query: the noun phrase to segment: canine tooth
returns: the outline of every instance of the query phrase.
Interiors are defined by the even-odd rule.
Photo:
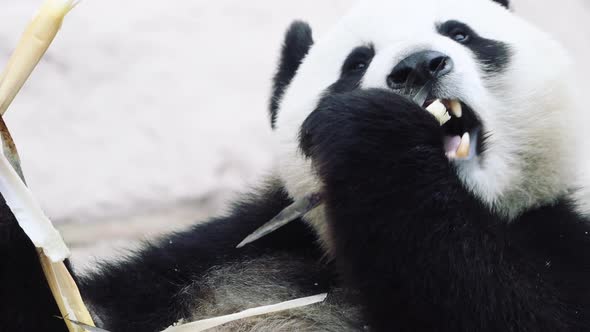
[[[458,159],[457,158],[456,152],[448,152],[447,154],[446,152],[446,157],[450,160]]]
[[[456,100],[451,100],[449,103],[449,104],[452,114],[458,118],[461,118],[462,116],[462,106],[460,102]]]
[[[470,148],[470,134],[466,132],[461,138],[461,142],[456,152],[456,157],[461,159],[466,158],[469,156]]]
[[[425,109],[434,116],[439,122],[441,126],[443,125],[451,119],[450,115],[448,113],[446,108],[442,102],[438,99],[437,99],[430,105]]]

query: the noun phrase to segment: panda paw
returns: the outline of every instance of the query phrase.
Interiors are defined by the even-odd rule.
[[[403,237],[412,238],[427,236],[429,227],[434,227],[440,215],[449,215],[448,206],[455,206],[467,198],[454,169],[445,154],[443,144],[443,131],[434,116],[404,97],[385,90],[361,90],[344,94],[335,94],[325,97],[314,112],[304,122],[301,133],[301,147],[310,159],[321,183],[321,193],[326,213],[329,234],[340,253],[345,255],[349,249],[354,255],[368,248],[377,249],[391,246],[392,237],[387,234],[402,238],[395,241],[403,247]],[[373,243],[378,237],[381,243]],[[416,232],[410,236],[407,232]]]
[[[300,135],[301,147],[304,153],[311,158],[315,169],[326,186],[342,183],[361,187],[366,186],[368,190],[374,190],[381,186],[396,184],[386,180],[405,180],[419,176],[424,172],[429,172],[431,168],[448,168],[448,161],[444,153],[442,141],[443,133],[437,120],[429,113],[406,98],[385,90],[357,90],[351,93],[330,95],[321,100],[316,110],[307,118],[302,127]]]
[[[371,327],[378,331],[391,330],[392,321],[399,322],[410,330],[420,330],[422,316],[409,314],[415,309],[415,313],[424,312],[420,306],[409,308],[416,295],[427,297],[430,291],[422,286],[434,284],[436,280],[430,280],[424,267],[438,267],[448,273],[449,267],[438,263],[453,245],[462,246],[460,241],[448,241],[445,232],[461,224],[461,202],[470,201],[444,152],[443,132],[434,116],[405,98],[384,90],[367,90],[325,97],[303,125],[300,138],[302,150],[310,159],[322,183],[322,194],[327,226],[326,237],[330,246],[330,253],[336,264],[339,273],[350,288],[359,290]]]

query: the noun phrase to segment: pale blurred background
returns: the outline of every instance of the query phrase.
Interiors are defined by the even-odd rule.
[[[50,217],[59,225],[75,252],[75,260],[88,262],[88,257],[116,254],[112,249],[128,246],[140,239],[183,226],[221,212],[231,194],[255,184],[271,167],[271,139],[267,109],[270,84],[285,29],[293,19],[303,19],[311,23],[317,36],[327,29],[356,0],[215,0],[83,0],[67,18],[61,33],[7,114],[6,119],[19,148],[28,182]],[[551,33],[571,50],[580,65],[577,80],[586,86],[590,72],[590,0],[513,0],[514,10]],[[20,34],[42,0],[0,0],[0,63],[5,63]]]

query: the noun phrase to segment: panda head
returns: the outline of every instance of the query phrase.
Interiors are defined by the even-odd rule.
[[[572,186],[576,162],[580,158],[576,125],[579,121],[570,70],[570,59],[562,47],[543,32],[516,16],[509,10],[507,1],[477,0],[365,0],[352,9],[329,33],[314,42],[309,25],[301,22],[294,23],[288,31],[278,72],[275,78],[274,93],[271,104],[271,118],[277,143],[278,171],[290,195],[296,199],[317,191],[321,186],[310,161],[303,153],[300,144],[300,127],[324,95],[331,93],[373,88],[390,89],[402,94],[414,91],[426,82],[421,76],[408,81],[409,71],[418,65],[428,72],[429,68],[443,67],[443,73],[437,76],[429,98],[460,102],[463,111],[462,118],[454,118],[446,128],[449,143],[468,132],[476,147],[467,159],[448,158],[456,167],[458,175],[468,189],[496,213],[510,220],[532,207],[550,202],[565,194]],[[306,216],[317,227],[322,227],[321,211]],[[450,152],[453,144],[447,144]]]

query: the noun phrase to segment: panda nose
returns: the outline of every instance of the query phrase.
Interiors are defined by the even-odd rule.
[[[398,89],[406,87],[422,86],[428,83],[430,80],[437,79],[451,72],[454,66],[452,59],[448,56],[442,53],[435,51],[422,51],[413,54],[404,59],[397,65],[396,65],[391,73],[387,78],[387,83],[390,88],[394,89]]]

